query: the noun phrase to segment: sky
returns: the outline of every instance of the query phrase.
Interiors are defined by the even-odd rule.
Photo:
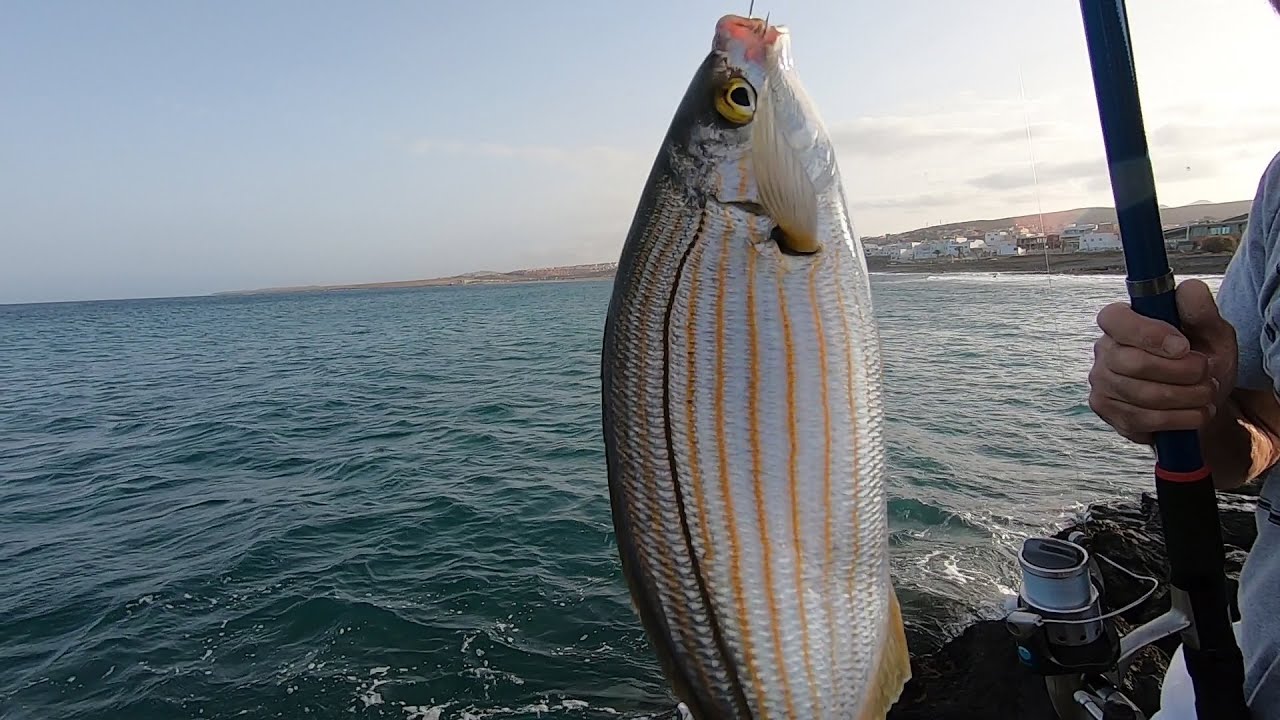
[[[616,261],[650,165],[680,97],[706,51],[718,16],[749,9],[707,0],[475,2],[199,2],[51,0],[0,6],[0,303],[184,295],[273,286],[384,281],[539,266]],[[759,0],[754,12],[791,27],[797,69],[834,140],[856,228],[864,237],[934,224],[1111,203],[1079,8],[1075,0]],[[1280,148],[1280,96],[1269,68],[1280,68],[1280,19],[1265,0],[1129,0],[1129,15],[1160,203],[1251,199],[1264,167]]]

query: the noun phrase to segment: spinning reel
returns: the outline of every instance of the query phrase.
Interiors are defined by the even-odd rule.
[[[1056,712],[1061,720],[1146,720],[1144,713],[1118,690],[1135,653],[1150,644],[1189,626],[1184,597],[1173,590],[1173,609],[1121,638],[1113,619],[1146,601],[1159,586],[1155,578],[1137,575],[1101,555],[1093,556],[1081,545],[1085,535],[1076,531],[1066,540],[1054,538],[1030,538],[1025,540],[1019,554],[1023,586],[1017,596],[1010,599],[1005,622],[1016,640],[1019,660],[1034,673],[1044,677]],[[1102,613],[1106,589],[1096,561],[1100,560],[1137,580],[1151,584],[1147,592],[1124,608]]]

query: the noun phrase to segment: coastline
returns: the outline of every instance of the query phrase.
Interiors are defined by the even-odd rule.
[[[520,270],[503,273],[491,272],[479,272],[453,276],[397,281],[324,285],[291,286],[214,292],[210,296],[238,296],[322,292],[354,291],[488,285],[508,285],[597,280],[612,280],[616,271],[611,263],[606,267],[591,265]]]
[[[956,259],[931,261],[891,262],[882,257],[868,257],[868,268],[875,273],[927,274],[958,273],[1004,273],[1102,275],[1123,275],[1126,270],[1122,251],[1012,256],[960,260]],[[479,272],[453,276],[399,281],[281,287],[215,292],[213,296],[257,295],[459,286],[501,285],[613,279],[616,269],[613,263],[519,270],[507,272]],[[1169,260],[1175,275],[1212,275],[1224,273],[1233,254],[1227,253],[1169,253]]]
[[[1037,254],[961,260],[890,262],[883,258],[868,257],[868,267],[872,272],[885,273],[937,274],[946,273],[1040,273],[1086,275],[1123,275],[1125,271],[1124,254],[1120,251],[1059,254]],[[1224,273],[1233,253],[1169,253],[1169,262],[1175,275],[1212,275]]]

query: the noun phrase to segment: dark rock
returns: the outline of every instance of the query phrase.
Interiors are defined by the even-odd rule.
[[[1043,678],[1030,673],[1018,660],[1012,636],[1001,621],[983,621],[972,624],[937,650],[927,646],[922,653],[913,642],[912,679],[888,716],[890,720],[930,719],[935,720],[1056,720]],[[1081,520],[1055,534],[1059,538],[1080,530],[1087,538],[1082,542],[1093,554],[1104,556],[1134,574],[1155,578],[1160,584],[1149,598],[1122,614],[1116,623],[1121,634],[1169,609],[1168,566],[1158,506],[1154,494],[1144,493],[1138,500],[1104,503],[1090,507]],[[1249,487],[1242,492],[1219,493],[1219,511],[1227,554],[1226,567],[1230,590],[1233,594],[1240,569],[1256,537],[1254,518],[1256,491]],[[1124,680],[1124,693],[1149,716],[1158,709],[1160,684],[1178,640],[1172,637],[1144,649],[1135,659]],[[1134,578],[1104,562],[1098,563],[1106,592],[1104,610],[1109,611],[1129,605],[1146,593],[1151,584]]]
[[[1161,684],[1169,663],[1171,655],[1161,648],[1154,646],[1147,646],[1135,657],[1124,680],[1122,689],[1127,698],[1140,708],[1149,716],[1159,707]]]
[[[915,654],[923,654],[939,650],[948,638],[959,632],[974,619],[972,608],[961,600],[903,584],[896,588],[904,619],[905,631],[909,647]]]
[[[1042,678],[1033,675],[1019,662],[1013,637],[1001,621],[984,621],[971,625],[937,652],[912,659],[913,678],[888,716],[889,720],[934,720],[982,718],[999,718],[1003,720],[1043,720],[1053,718],[1053,711]]]

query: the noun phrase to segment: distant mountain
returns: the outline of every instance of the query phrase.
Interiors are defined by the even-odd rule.
[[[617,270],[615,262],[582,265],[534,268],[501,272],[481,270],[448,277],[382,282],[281,287],[221,292],[216,295],[333,291],[538,282],[611,278]],[[863,238],[867,244],[939,238],[970,232],[983,232],[1020,226],[1044,232],[1060,232],[1062,228],[1073,223],[1096,224],[1117,222],[1114,208],[1091,207],[1045,213],[984,220],[977,220],[923,228],[889,236]],[[1160,206],[1161,219],[1165,225],[1174,225],[1203,220],[1219,220],[1249,212],[1251,200],[1207,204],[1203,201],[1180,207]],[[1039,227],[1043,218],[1044,228]]]
[[[1252,200],[1240,200],[1231,202],[1213,203],[1197,203],[1190,205],[1161,211],[1162,222],[1167,225],[1180,225],[1204,219],[1216,221],[1250,212]]]
[[[305,292],[319,292],[409,288],[463,285],[502,284],[611,278],[616,270],[616,262],[522,269],[507,272],[485,271],[474,271],[452,276],[409,280],[331,285],[320,285],[277,287],[219,292],[214,295],[236,295]]]
[[[1058,233],[1066,226],[1074,224],[1101,224],[1118,222],[1115,208],[1105,207],[1087,207],[1036,214],[981,220],[974,220],[920,228],[902,233],[894,233],[887,237],[886,242],[927,239],[971,232],[983,232],[1006,229],[1019,226],[1046,233]],[[1220,203],[1200,202],[1178,207],[1160,206],[1160,213],[1163,225],[1180,225],[1201,220],[1220,220],[1249,212],[1251,204],[1250,199]],[[884,238],[866,238],[870,241]]]

